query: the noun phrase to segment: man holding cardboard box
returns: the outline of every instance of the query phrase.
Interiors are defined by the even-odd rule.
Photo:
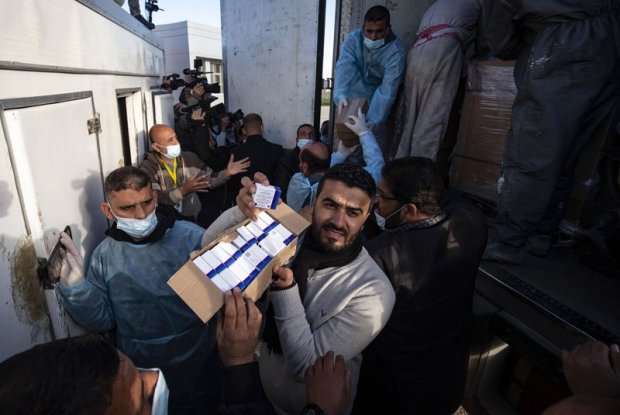
[[[401,42],[391,30],[389,10],[383,6],[373,6],[365,14],[363,28],[354,30],[347,35],[340,49],[340,56],[336,65],[334,96],[334,101],[338,107],[338,114],[349,104],[349,100],[356,98],[365,98],[369,103],[367,119],[372,128],[384,123],[388,117],[391,108],[394,102],[405,71],[405,50]]]
[[[82,326],[92,331],[103,332],[115,330],[116,346],[139,367],[159,367],[163,372],[170,389],[170,411],[178,409],[187,413],[204,413],[215,408],[218,397],[221,372],[220,363],[215,350],[215,324],[205,325],[165,282],[186,262],[192,252],[201,248],[204,229],[188,221],[176,221],[173,209],[167,206],[157,207],[157,193],[153,190],[149,176],[140,169],[130,166],[120,168],[110,173],[105,181],[106,202],[101,204],[102,213],[115,224],[106,232],[107,236],[93,252],[86,274],[81,255],[69,237],[65,233],[60,240],[67,249],[61,273],[60,291],[65,309]]]
[[[351,371],[352,391],[356,390],[361,360],[361,353],[387,322],[395,300],[393,289],[384,274],[361,245],[360,232],[370,212],[376,188],[373,178],[363,168],[348,164],[340,164],[327,171],[320,182],[313,212],[311,230],[305,234],[290,268],[274,267],[275,279],[269,292],[270,307],[260,352],[259,362],[263,387],[278,413],[298,414],[306,403],[304,375],[306,369],[320,356],[331,350],[344,356],[347,368]],[[223,228],[239,221],[239,211],[251,218],[257,217],[253,196],[257,186],[245,176],[242,180],[243,187],[237,198],[238,206],[224,213],[215,223]],[[255,176],[256,183],[268,184],[268,179],[258,172]]]

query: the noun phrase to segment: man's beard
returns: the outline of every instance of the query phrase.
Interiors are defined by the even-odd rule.
[[[360,231],[355,234],[351,235],[349,233],[346,229],[338,227],[330,223],[323,224],[317,231],[314,227],[312,230],[315,241],[324,252],[329,253],[337,253],[342,251],[346,249],[352,245],[356,240],[359,236]],[[321,240],[320,231],[322,230],[333,230],[342,233],[344,238],[344,243],[335,247],[334,242]]]

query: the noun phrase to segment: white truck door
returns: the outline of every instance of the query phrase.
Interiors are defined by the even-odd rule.
[[[173,128],[174,128],[174,117],[173,110],[174,102],[172,93],[163,91],[153,91],[152,94],[153,109],[154,115],[154,124],[165,124]]]
[[[104,200],[102,173],[99,151],[99,137],[96,127],[89,132],[89,126],[97,125],[91,91],[57,95],[4,100],[0,101],[0,110],[11,169],[7,175],[10,190],[14,185],[15,191],[9,190],[21,209],[23,229],[15,228],[10,230],[12,239],[29,241],[33,246],[32,254],[39,258],[47,258],[51,252],[65,226],[70,225],[78,249],[84,254],[90,254],[104,236],[108,221],[100,211],[100,205]],[[49,312],[54,337],[63,337],[76,333],[63,315],[54,290],[47,293]],[[10,277],[0,275],[2,279],[11,278],[11,290],[15,290],[21,284],[32,283],[30,274],[13,268]],[[17,313],[6,309],[1,311],[4,325],[4,316]],[[6,302],[2,300],[0,307],[7,308]],[[15,213],[16,220],[20,214]]]

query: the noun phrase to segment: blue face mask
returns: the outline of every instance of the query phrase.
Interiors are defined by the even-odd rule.
[[[385,230],[387,229],[386,224],[387,220],[388,220],[393,216],[400,212],[405,206],[405,204],[398,209],[394,212],[386,217],[384,217],[378,212],[378,208],[374,210],[375,219],[378,226],[381,230]],[[402,221],[401,224],[403,223]]]
[[[157,218],[155,214],[155,210],[144,219],[122,218],[117,217],[112,210],[111,206],[109,207],[116,220],[117,225],[117,229],[122,230],[130,236],[136,239],[141,239],[151,235],[157,224]]]
[[[376,40],[372,40],[366,37],[365,36],[363,41],[365,46],[370,50],[374,50],[379,48],[383,46],[385,42],[384,38]]]
[[[154,389],[152,398],[151,415],[168,415],[168,403],[169,391],[164,376],[163,372],[159,369],[150,369],[136,368],[140,372],[157,372],[158,376],[156,384]]]
[[[167,151],[167,152],[163,155],[169,159],[174,159],[180,155],[181,153],[181,148],[179,144],[175,145],[173,145],[165,147]]]
[[[313,142],[313,140],[305,138],[299,138],[297,142],[297,147],[300,149]]]
[[[156,369],[158,372],[158,380],[154,392],[152,408],[151,415],[166,415],[168,412],[168,401],[169,391],[163,374],[160,369]]]

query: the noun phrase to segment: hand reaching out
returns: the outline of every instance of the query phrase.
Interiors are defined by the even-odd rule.
[[[351,373],[346,369],[343,356],[339,355],[334,359],[334,352],[329,351],[326,355],[317,359],[314,364],[307,369],[306,374],[306,381],[307,401],[320,407],[326,415],[341,415],[347,407],[350,398],[351,390]]]
[[[225,366],[240,365],[254,361],[254,352],[257,346],[260,327],[261,325],[262,315],[252,300],[241,292],[237,287],[232,291],[227,291],[225,295],[225,302],[223,315],[218,320],[217,335],[217,339],[220,356],[222,361]]]
[[[226,172],[229,177],[233,176],[240,173],[246,172],[251,163],[249,157],[247,157],[238,161],[234,161],[234,155],[231,155],[230,159],[227,166]]]
[[[241,184],[242,186],[236,199],[237,207],[243,212],[246,217],[256,220],[256,216],[259,211],[253,200],[253,196],[256,191],[255,182],[268,186],[269,185],[269,181],[263,173],[257,172],[254,177],[254,181],[246,176],[241,179]]]
[[[180,188],[183,197],[191,193],[195,192],[208,191],[210,186],[210,182],[208,177],[201,173],[198,173],[188,179]]]
[[[363,113],[361,108],[359,108],[357,117],[352,115],[347,117],[347,119],[344,124],[347,127],[357,135],[358,137],[365,133],[369,132],[369,127],[368,127]]]
[[[68,286],[76,285],[84,279],[84,266],[83,259],[76,247],[72,239],[65,232],[61,232],[60,237],[60,242],[65,248],[65,250],[61,251],[63,257],[60,278],[61,284]]]
[[[565,376],[571,390],[576,395],[590,395],[620,398],[620,350],[617,344],[609,346],[599,341],[590,341],[574,347],[570,352],[562,350],[562,359]]]

